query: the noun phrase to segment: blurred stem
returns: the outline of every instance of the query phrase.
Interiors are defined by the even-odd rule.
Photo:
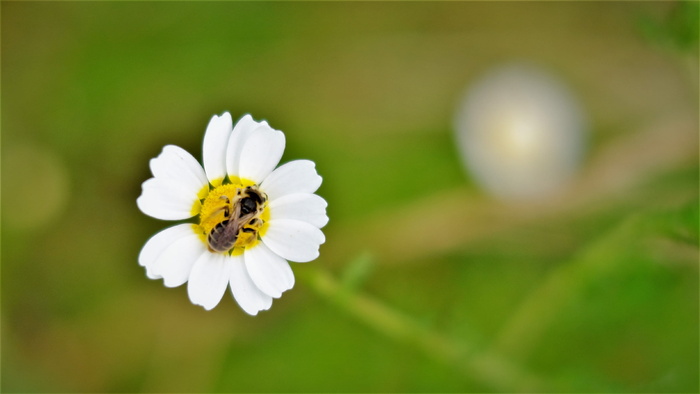
[[[545,390],[543,382],[495,354],[487,352],[476,353],[473,346],[445,337],[422,326],[406,316],[379,301],[368,296],[345,288],[326,271],[317,269],[312,271],[307,269],[299,277],[310,285],[312,289],[364,323],[393,340],[414,346],[432,359],[452,367],[474,380],[496,391],[535,391],[539,392]]]
[[[605,256],[606,252],[612,248],[623,238],[629,234],[630,225],[626,224],[590,247],[579,257],[556,268],[522,303],[501,331],[494,345],[494,350],[523,360],[538,347],[547,330],[552,324],[561,311],[566,308],[582,287],[595,277],[605,276],[607,270],[615,269],[616,261]]]
[[[686,245],[693,245],[693,260],[697,258],[698,233],[698,202],[696,196],[686,205],[678,210],[632,215],[587,247],[571,261],[559,266],[525,299],[509,321],[504,326],[494,345],[493,350],[501,354],[521,360],[530,355],[541,343],[547,331],[561,311],[569,306],[581,292],[583,287],[609,275],[627,264],[636,264],[638,260],[634,255],[650,257],[649,238],[674,240]]]

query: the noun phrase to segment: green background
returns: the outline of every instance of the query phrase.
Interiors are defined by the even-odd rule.
[[[698,3],[613,2],[559,3],[447,3],[9,2],[2,1],[2,392],[120,391],[253,391],[443,391],[698,392]],[[147,278],[136,257],[147,238],[169,224],[144,215],[135,207],[141,183],[150,176],[147,163],[168,143],[182,146],[201,160],[201,141],[208,118],[227,110],[237,119],[247,112],[286,133],[287,147],[282,162],[308,157],[325,179],[318,193],[328,201],[329,222],[320,258],[310,264],[293,264],[297,285],[255,318],[242,313],[228,292],[218,307],[208,312],[188,301],[185,286],[173,290]],[[492,67],[513,62],[535,64],[563,81],[586,109],[591,142],[582,168],[563,193],[532,203],[506,203],[492,198],[476,186],[463,168],[454,142],[453,119],[466,86]]]

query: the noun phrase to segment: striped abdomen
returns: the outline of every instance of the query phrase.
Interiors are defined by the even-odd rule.
[[[240,228],[237,224],[238,220],[231,220],[227,219],[218,224],[212,229],[207,238],[209,247],[212,251],[219,252],[225,252],[231,249],[234,245],[238,237],[238,233]]]

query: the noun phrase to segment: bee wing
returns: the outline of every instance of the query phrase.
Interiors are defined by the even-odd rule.
[[[242,223],[246,223],[242,221],[241,221],[239,217],[240,216],[241,208],[240,204],[234,204],[234,210],[233,214],[229,220],[230,220],[229,227],[235,229],[235,230],[234,234],[238,235],[238,232],[242,226],[241,222]]]
[[[242,228],[256,215],[256,212],[252,212],[241,216],[241,205],[236,203],[234,210],[234,214],[230,220],[229,227],[234,229],[234,234],[237,236]]]

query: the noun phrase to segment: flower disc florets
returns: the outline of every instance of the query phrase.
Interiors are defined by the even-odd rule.
[[[235,179],[234,183],[225,183],[212,189],[203,201],[199,215],[203,241],[207,242],[210,252],[228,253],[239,255],[248,247],[254,247],[267,230],[270,214],[267,208],[267,195],[258,188],[252,181]],[[227,234],[226,229],[231,229]],[[233,215],[238,212],[237,216]]]

